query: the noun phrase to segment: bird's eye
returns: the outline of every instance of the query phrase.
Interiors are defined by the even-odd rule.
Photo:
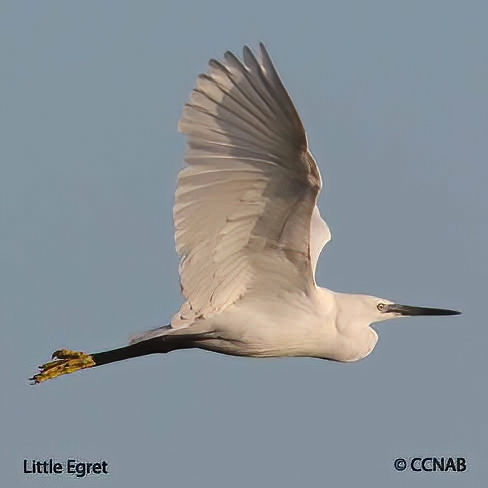
[[[379,303],[377,304],[377,308],[379,311],[383,311],[385,306],[383,303]]]

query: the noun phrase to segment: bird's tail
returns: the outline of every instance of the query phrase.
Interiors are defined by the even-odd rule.
[[[133,334],[129,338],[129,343],[130,345],[134,344],[151,339],[162,336],[167,335],[172,329],[171,325],[164,325],[147,331]]]

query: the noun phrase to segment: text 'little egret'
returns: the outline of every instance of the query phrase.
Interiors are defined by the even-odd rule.
[[[198,76],[197,84],[183,110],[178,129],[187,136],[185,166],[178,175],[174,212],[176,249],[180,259],[179,269],[182,292],[186,300],[169,325],[138,335],[127,347],[91,354],[64,349],[54,352],[52,361],[44,364],[31,380],[36,383],[64,374],[129,358],[179,349],[198,348],[231,355],[259,357],[305,356],[342,361],[356,361],[368,355],[375,347],[378,337],[370,324],[392,318],[421,315],[456,315],[458,311],[401,305],[373,296],[337,293],[315,286],[315,269],[320,252],[330,238],[329,228],[322,219],[316,203],[322,185],[319,170],[307,147],[305,131],[296,110],[275,69],[265,47],[261,44],[261,60],[257,60],[248,47],[243,49],[243,62],[227,51],[222,62],[210,60],[208,73]]]

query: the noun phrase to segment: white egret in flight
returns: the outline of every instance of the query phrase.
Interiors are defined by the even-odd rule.
[[[322,183],[318,168],[308,149],[306,136],[301,120],[263,44],[259,61],[247,46],[243,49],[243,62],[227,51],[222,62],[210,60],[208,73],[198,76],[196,87],[184,107],[178,129],[187,137],[184,167],[178,175],[174,212],[176,249],[180,259],[179,271],[184,303],[168,325],[141,334],[125,347],[93,354],[87,354],[64,349],[54,352],[52,361],[44,364],[31,380],[36,383],[64,374],[133,357],[188,348],[198,348],[230,355],[258,357],[302,356],[342,361],[356,361],[368,355],[376,345],[378,337],[370,324],[397,317],[427,315],[454,315],[460,313],[452,310],[408,306],[372,296],[338,293],[316,286],[315,269],[320,252],[330,238],[329,228],[321,217],[316,203]]]

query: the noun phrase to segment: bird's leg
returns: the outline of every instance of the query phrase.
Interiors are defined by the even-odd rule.
[[[53,360],[44,364],[39,367],[39,372],[29,379],[34,383],[31,384],[37,384],[64,374],[68,374],[87,368],[95,366],[95,362],[91,355],[82,352],[65,349],[61,349],[54,352],[52,355]]]
[[[167,353],[174,350],[192,348],[197,346],[198,339],[203,339],[201,334],[194,335],[177,336],[167,335],[148,339],[123,347],[91,354],[63,349],[54,352],[52,356],[53,360],[44,364],[39,367],[39,372],[31,378],[32,384],[37,384],[62,375],[72,373],[84,369],[103,365],[128,359],[141,356],[158,353]]]

